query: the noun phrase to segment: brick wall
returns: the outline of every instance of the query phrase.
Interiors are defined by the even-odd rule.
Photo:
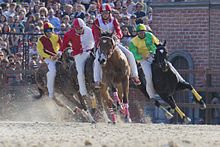
[[[192,2],[174,3],[170,3],[169,4],[170,0],[154,0],[152,5],[153,11],[153,22],[151,25],[155,35],[162,41],[167,39],[167,45],[169,53],[176,52],[174,51],[181,50],[187,52],[191,56],[193,61],[194,69],[220,69],[220,5],[220,1],[215,1],[211,0],[210,3],[205,0],[199,0],[195,2],[197,0],[192,0]],[[205,86],[205,74],[194,75],[195,86]],[[142,104],[146,101],[143,95],[137,95],[141,92],[132,90],[130,94],[131,101],[135,101],[136,97]],[[212,86],[220,86],[220,78],[219,74],[212,77]],[[133,105],[132,108],[136,108]]]
[[[170,53],[171,53],[177,50],[183,50],[191,55],[195,69],[215,69],[220,67],[220,61],[218,49],[220,45],[220,40],[218,40],[220,34],[219,29],[220,18],[218,17],[220,13],[219,4],[208,5],[209,3],[200,2],[194,3],[177,4],[171,3],[167,3],[152,5],[153,9],[153,21],[152,28],[160,40],[167,40],[167,45]],[[196,86],[204,86],[204,76],[195,76]],[[212,76],[213,86],[220,82],[215,81],[220,81],[217,76]]]
[[[210,12],[210,51],[209,55],[210,57],[210,69],[220,69],[220,16],[220,6],[218,5],[214,5],[216,6],[211,7]],[[212,76],[212,86],[219,86],[220,84],[219,74],[216,74]]]

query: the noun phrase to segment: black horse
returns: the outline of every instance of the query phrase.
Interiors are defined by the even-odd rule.
[[[176,75],[178,74],[167,59],[167,57],[166,40],[164,43],[157,46],[156,53],[154,56],[154,60],[151,66],[152,70],[152,78],[154,86],[155,89],[157,93],[164,101],[170,105],[170,109],[165,109],[160,103],[159,101],[155,100],[155,105],[160,108],[164,110],[166,115],[169,119],[173,117],[172,112],[173,114],[175,110],[176,111],[184,121],[185,123],[189,123],[191,121],[180,109],[176,104],[176,103],[173,97],[176,91],[188,89],[191,90],[200,106],[201,110],[206,108],[206,104],[204,102],[202,98],[196,91],[191,84],[182,79],[181,80],[179,76]],[[141,88],[141,91],[146,95],[147,95],[146,90],[143,88],[144,84],[143,84],[138,88]],[[142,76],[141,81],[144,83],[146,83],[143,78]],[[141,70],[140,73],[144,73]]]

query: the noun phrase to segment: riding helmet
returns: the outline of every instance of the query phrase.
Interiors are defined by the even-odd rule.
[[[138,26],[137,24],[136,30],[137,32],[142,31],[146,31],[147,30],[145,25],[143,24],[139,24]]]
[[[47,22],[45,22],[43,27],[44,29],[45,34],[46,33],[49,32],[53,32],[54,27],[51,23]]]

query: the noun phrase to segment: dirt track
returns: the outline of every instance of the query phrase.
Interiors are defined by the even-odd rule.
[[[220,146],[220,126],[194,125],[169,125],[141,124],[126,124],[108,125],[104,123],[100,123],[95,125],[92,125],[88,123],[55,123],[47,122],[43,123],[11,122],[0,122],[0,146],[12,146],[16,147],[20,146],[24,147],[25,146],[53,147],[57,146],[72,147],[76,146],[77,147],[83,146],[106,147],[117,146],[121,147],[125,146],[136,147],[181,147],[209,147]]]
[[[83,146],[106,147],[168,147],[220,147],[220,126],[206,125],[176,125],[150,124],[130,124],[118,123],[117,125],[113,125],[104,123],[100,123],[93,125],[85,123],[74,122],[74,116],[64,109],[59,107],[52,101],[46,97],[39,100],[34,100],[31,96],[36,92],[30,87],[18,87],[18,89],[12,89],[11,94],[3,93],[1,90],[0,113],[0,147],[54,147],[58,146],[67,147],[79,147]],[[67,100],[66,102],[68,106],[73,107]],[[61,98],[65,103],[65,98]]]

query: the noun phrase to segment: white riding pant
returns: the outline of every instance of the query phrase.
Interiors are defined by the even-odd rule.
[[[81,96],[87,96],[88,94],[86,87],[85,80],[85,65],[86,61],[89,57],[90,56],[90,52],[84,52],[81,54],[75,55],[74,57],[76,65],[77,73],[77,77],[79,85],[79,89]]]
[[[51,60],[51,59],[48,58],[44,60],[48,67],[48,71],[49,70],[46,75],[47,77],[47,87],[49,95],[49,98],[53,98],[54,96],[54,85],[56,74],[56,61]]]
[[[99,49],[97,49],[95,58],[94,63],[94,68],[93,66],[94,71],[93,69],[94,82],[100,82],[102,79],[102,69],[100,64],[98,60],[99,58]]]
[[[150,57],[146,60],[142,60],[140,63],[144,73],[146,82],[146,90],[150,98],[155,98],[156,96],[156,92],[153,85],[152,77],[152,73],[151,66],[153,59],[152,55],[151,57]],[[176,75],[179,81],[181,82],[185,82],[185,81],[182,77],[173,66],[169,61],[168,63],[171,69]]]
[[[117,43],[117,45],[126,56],[128,60],[131,70],[131,77],[138,77],[138,73],[137,66],[133,53],[125,47],[119,43],[118,45]]]
[[[181,82],[185,82],[185,81],[175,68],[173,66],[169,61],[168,63],[169,65],[171,70],[175,73],[180,83]]]
[[[131,70],[131,77],[138,77],[138,72],[136,62],[134,57],[132,53],[126,48],[120,44],[117,44],[117,45],[122,52],[124,53],[128,60]],[[96,57],[94,61],[94,82],[100,82],[102,79],[102,71],[101,66],[98,60],[99,56],[99,48],[96,52]]]
[[[156,96],[156,92],[153,85],[152,77],[152,73],[151,66],[153,59],[153,57],[150,57],[146,60],[141,60],[140,63],[144,73],[146,82],[146,90],[150,98],[155,98]]]

